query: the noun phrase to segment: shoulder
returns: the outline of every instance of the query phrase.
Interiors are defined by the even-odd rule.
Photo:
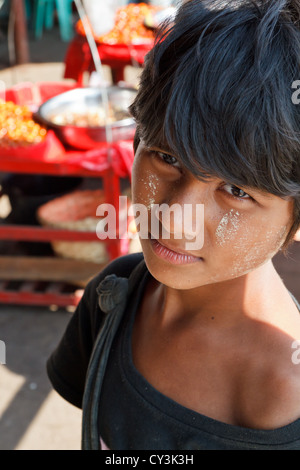
[[[251,360],[248,363],[248,369],[247,373],[243,374],[244,379],[242,396],[244,399],[240,404],[244,417],[248,427],[267,430],[276,429],[291,424],[300,418],[300,343],[291,336],[282,333],[278,331],[265,338],[265,343],[261,350],[257,344],[258,354],[253,364]]]
[[[264,386],[264,398],[258,400],[258,412],[253,415],[255,418],[255,427],[266,430],[279,428],[290,424],[296,421],[300,418],[300,375],[299,370],[294,369],[293,371],[280,368],[274,368],[266,374],[266,379],[263,380]]]

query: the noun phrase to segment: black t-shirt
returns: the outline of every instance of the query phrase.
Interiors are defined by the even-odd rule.
[[[145,283],[150,275],[147,269],[129,302],[111,349],[101,392],[98,420],[99,434],[109,449],[115,450],[184,450],[217,449],[226,450],[269,449],[273,450],[284,449],[300,450],[300,419],[286,426],[272,430],[255,430],[227,424],[197,413],[175,402],[152,387],[134,367],[131,354],[131,336],[136,311],[144,290]],[[115,261],[89,284],[77,310],[74,315],[59,346],[50,358],[47,365],[49,377],[55,389],[66,399],[75,405],[81,407],[86,373],[94,342],[103,320],[103,315],[99,309],[96,287],[106,274],[113,272],[122,277],[127,277],[137,263],[142,259],[142,255],[129,255]]]

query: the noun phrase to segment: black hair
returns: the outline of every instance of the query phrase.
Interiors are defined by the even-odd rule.
[[[180,7],[172,24],[164,24],[158,33],[155,45],[146,58],[136,99],[130,108],[137,125],[135,147],[141,137],[148,145],[165,144],[182,161],[186,168],[201,179],[216,176],[238,186],[252,187],[282,197],[292,197],[294,201],[294,221],[285,244],[291,240],[300,224],[300,107],[292,102],[292,83],[300,77],[300,0],[256,0],[189,0]]]

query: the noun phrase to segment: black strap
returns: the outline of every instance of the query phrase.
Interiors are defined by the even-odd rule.
[[[97,288],[99,302],[99,306],[106,316],[95,343],[88,369],[83,402],[82,433],[82,450],[101,450],[100,436],[98,430],[98,419],[99,403],[103,379],[112,343],[126,308],[129,299],[136,289],[141,279],[148,270],[143,259],[134,269],[129,278],[119,277],[113,274],[106,276]]]

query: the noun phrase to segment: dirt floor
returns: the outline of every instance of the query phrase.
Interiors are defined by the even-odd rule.
[[[0,340],[6,343],[6,365],[0,365],[0,450],[52,450],[56,449],[75,450],[80,448],[81,412],[63,400],[53,391],[46,375],[45,362],[61,336],[72,314],[72,311],[26,306],[7,305],[1,304],[0,309]],[[3,36],[0,40],[0,78],[9,86],[24,80],[40,81],[61,79],[63,74],[63,60],[67,45],[61,42],[57,28],[45,34],[39,43],[33,40],[30,42],[31,64],[20,67],[9,67],[7,45]],[[289,259],[280,254],[276,257],[275,264],[291,292],[300,300],[300,243],[295,243],[291,249]]]

